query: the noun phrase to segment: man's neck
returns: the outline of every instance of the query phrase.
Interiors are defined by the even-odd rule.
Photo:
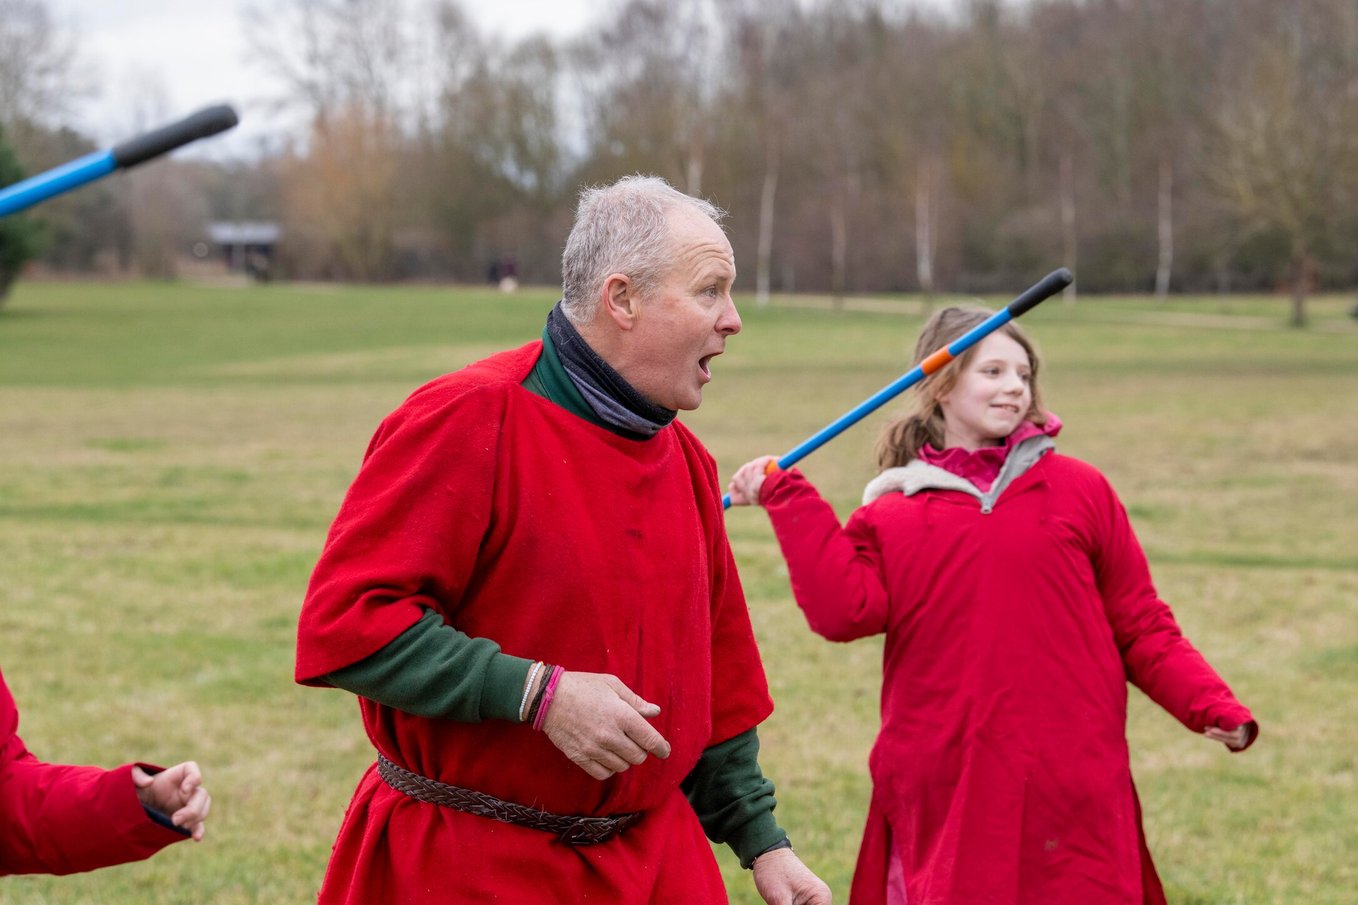
[[[544,337],[546,348],[540,366],[559,366],[593,413],[599,423],[616,433],[634,439],[647,439],[671,422],[677,413],[657,406],[646,399],[631,385],[566,317],[559,303],[549,315]],[[525,382],[528,389],[537,391],[533,383]],[[604,331],[588,331],[595,336]]]

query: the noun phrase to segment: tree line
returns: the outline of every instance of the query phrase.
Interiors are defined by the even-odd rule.
[[[308,125],[272,154],[228,164],[174,160],[48,211],[47,259],[55,267],[82,269],[111,257],[124,267],[165,276],[206,219],[271,219],[283,223],[282,270],[293,278],[481,280],[492,262],[510,258],[529,282],[553,283],[578,186],[634,172],[655,173],[726,208],[743,286],[758,292],[1008,291],[1061,264],[1076,270],[1082,291],[1104,292],[1288,290],[1300,320],[1306,291],[1358,282],[1358,5],[1351,0],[966,0],[943,12],[897,0],[629,0],[613,5],[577,40],[499,40],[481,33],[455,0],[283,0],[242,10],[258,65]],[[0,0],[0,44],[43,65],[0,64],[0,120],[30,171],[69,158],[89,143],[51,117],[54,79],[71,71],[69,50],[54,40],[10,43],[5,34],[42,20],[43,0]]]

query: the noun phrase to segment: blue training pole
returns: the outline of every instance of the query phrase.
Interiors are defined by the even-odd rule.
[[[1003,325],[1025,313],[1062,290],[1073,281],[1073,274],[1066,268],[1059,268],[1042,279],[989,318],[944,348],[937,350],[910,371],[884,387],[778,459],[776,469],[789,468],[907,389],[939,369]],[[729,494],[723,496],[723,508],[730,508],[731,500]]]
[[[201,110],[179,121],[121,143],[110,149],[95,152],[0,190],[0,217],[16,213],[43,201],[101,178],[118,169],[127,169],[196,140],[230,129],[238,123],[238,117],[230,106],[220,105]]]

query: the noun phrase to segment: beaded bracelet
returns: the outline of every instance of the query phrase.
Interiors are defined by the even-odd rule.
[[[544,663],[542,679],[523,719],[523,722],[534,723],[547,689],[548,681],[555,667]]]
[[[541,730],[556,687],[565,670],[558,665],[553,671],[547,685],[545,693],[533,723],[533,730]]]
[[[535,661],[530,668],[525,684],[521,701],[517,712],[520,723],[526,721],[525,711],[535,678],[539,671],[546,665],[541,661]]]

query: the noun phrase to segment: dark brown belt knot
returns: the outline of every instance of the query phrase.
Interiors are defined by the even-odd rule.
[[[379,775],[389,786],[413,799],[446,807],[472,814],[555,834],[561,843],[584,846],[605,842],[638,822],[645,812],[633,812],[604,817],[557,815],[493,797],[487,794],[443,783],[405,769],[379,754],[377,761]]]

